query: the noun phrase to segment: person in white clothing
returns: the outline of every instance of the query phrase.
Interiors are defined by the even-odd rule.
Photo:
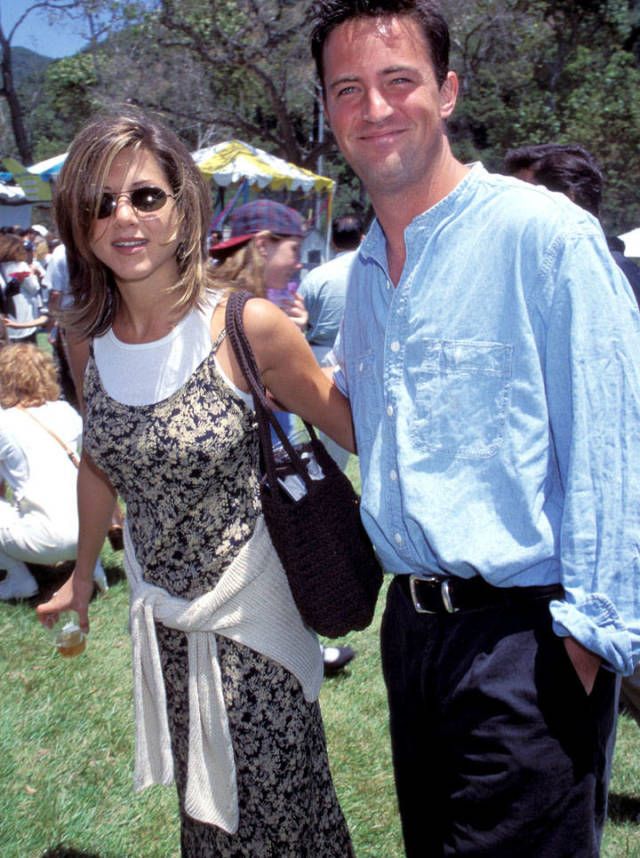
[[[14,327],[7,325],[8,338],[13,341],[17,340],[35,342],[38,325],[42,323],[40,289],[39,279],[27,260],[27,251],[21,238],[13,234],[2,234],[0,238],[0,273],[2,277],[2,295],[5,314],[10,322],[18,322]]]
[[[12,500],[0,499],[0,569],[6,570],[6,577],[0,583],[0,600],[27,598],[37,594],[38,586],[26,563],[51,565],[76,558],[78,523],[76,494],[77,468],[70,457],[78,454],[82,432],[82,422],[78,413],[65,402],[58,400],[59,392],[52,358],[31,344],[13,344],[0,349],[0,474],[5,486],[11,489]],[[106,587],[106,578],[98,559],[94,571],[94,580],[102,587]]]

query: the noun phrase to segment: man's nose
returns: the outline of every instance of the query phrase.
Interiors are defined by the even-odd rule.
[[[378,88],[372,88],[367,91],[365,105],[364,118],[371,122],[378,122],[382,121],[390,116],[392,112],[392,108],[388,101]]]

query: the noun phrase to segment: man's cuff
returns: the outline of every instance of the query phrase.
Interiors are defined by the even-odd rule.
[[[573,603],[563,600],[554,600],[549,604],[553,622],[553,631],[560,637],[570,636],[589,650],[601,657],[605,666],[625,676],[633,673],[635,664],[640,658],[640,640],[635,641],[635,648],[632,635],[621,619],[615,607],[608,597],[603,594],[593,593],[579,603]]]

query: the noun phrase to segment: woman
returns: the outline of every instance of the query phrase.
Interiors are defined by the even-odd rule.
[[[289,289],[292,280],[301,267],[299,259],[301,242],[305,234],[305,224],[300,214],[293,209],[275,201],[261,199],[244,204],[234,211],[230,219],[230,236],[211,247],[211,255],[216,262],[213,280],[214,287],[220,289],[245,289],[260,297],[266,297],[283,310],[303,332],[306,327],[308,316],[301,298]],[[294,428],[293,414],[277,410],[276,416],[285,433],[291,438]],[[273,444],[279,443],[276,434],[272,429]]]
[[[127,503],[125,557],[132,593],[131,609],[137,730],[136,784],[176,781],[180,800],[182,856],[351,856],[350,839],[331,784],[317,699],[322,667],[318,643],[300,620],[264,528],[257,489],[258,445],[247,388],[224,332],[224,293],[208,291],[212,271],[204,244],[209,215],[209,193],[187,150],[171,132],[136,112],[93,120],[75,139],[58,181],[55,207],[60,236],[67,247],[73,306],[63,321],[70,340],[93,340],[84,378],[85,432],[79,479],[80,541],[75,573],[38,613],[50,625],[64,609],[77,609],[82,627],[87,630],[90,569],[108,527],[116,489]],[[303,337],[278,309],[260,299],[248,304],[243,320],[264,380],[276,398],[349,446],[353,443],[347,402],[317,367]],[[78,369],[78,349],[71,363]]]
[[[32,344],[16,344],[0,349],[0,475],[12,492],[12,502],[0,499],[0,569],[6,569],[6,577],[0,583],[0,600],[28,598],[36,594],[38,586],[26,563],[52,565],[76,558],[78,523],[76,496],[77,469],[69,457],[78,453],[83,423],[76,411],[59,398],[60,392],[52,359]],[[106,577],[97,557],[93,569],[93,577],[101,588],[106,588]]]
[[[22,238],[13,234],[0,234],[0,268],[3,312],[8,318],[8,338],[13,341],[36,342],[37,326],[43,322],[41,315],[40,282],[37,275],[28,261],[28,251]]]

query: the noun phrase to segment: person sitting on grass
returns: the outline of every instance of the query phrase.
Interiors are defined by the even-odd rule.
[[[11,500],[0,498],[0,569],[6,570],[6,576],[0,583],[0,600],[25,599],[37,594],[38,585],[26,563],[53,565],[76,558],[78,526],[76,494],[77,468],[72,459],[78,452],[82,431],[82,419],[69,404],[60,400],[54,365],[50,356],[30,343],[7,345],[0,353],[0,477],[11,492]],[[102,590],[107,588],[105,573],[98,559],[94,569],[94,580]]]

